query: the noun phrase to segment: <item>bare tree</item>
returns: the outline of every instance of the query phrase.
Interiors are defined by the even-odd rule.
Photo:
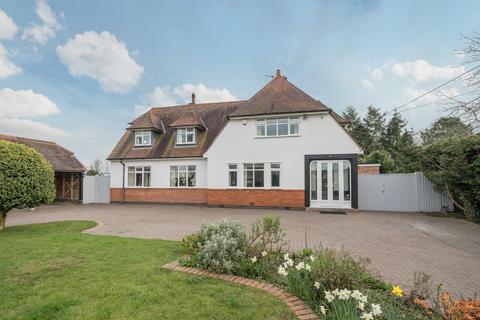
[[[449,101],[445,107],[447,111],[449,111],[451,116],[456,116],[462,119],[467,124],[471,126],[474,130],[476,132],[480,131],[480,33],[474,32],[471,36],[463,35],[462,36],[465,42],[465,45],[463,49],[458,51],[457,54],[464,55],[465,59],[464,65],[472,66],[471,72],[468,72],[465,78],[468,87],[473,89],[466,99],[458,99],[458,96],[456,97],[445,95]]]

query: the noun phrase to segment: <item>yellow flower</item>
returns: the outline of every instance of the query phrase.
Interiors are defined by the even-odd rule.
[[[404,293],[403,294],[403,290],[399,287],[401,286],[394,286],[393,285],[391,293],[395,295],[395,296],[402,297]]]

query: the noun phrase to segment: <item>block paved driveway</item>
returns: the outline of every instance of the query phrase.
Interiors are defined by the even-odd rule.
[[[34,211],[17,210],[11,211],[7,219],[7,226],[12,225],[36,223],[64,220],[93,220],[100,222],[98,226],[86,232],[93,234],[174,240],[180,240],[184,235],[197,231],[202,223],[227,218],[244,222],[248,230],[251,222],[267,214],[279,215],[293,250],[304,246],[306,237],[309,247],[321,245],[338,249],[344,248],[354,255],[371,258],[369,269],[390,282],[401,285],[407,289],[411,287],[415,271],[424,271],[432,274],[436,283],[443,283],[445,289],[457,295],[473,296],[474,292],[480,293],[480,226],[461,220],[450,218],[429,217],[422,214],[407,213],[367,212],[354,213],[346,215],[329,215],[313,212],[258,209],[233,209],[190,206],[118,204],[104,205],[86,205],[60,204],[42,207]]]

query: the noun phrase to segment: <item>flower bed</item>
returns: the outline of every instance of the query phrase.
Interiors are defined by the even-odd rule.
[[[366,261],[355,259],[346,253],[323,248],[307,249],[297,252],[288,252],[288,245],[278,217],[268,216],[253,223],[248,237],[242,223],[223,220],[214,224],[206,224],[201,227],[200,231],[184,238],[183,245],[189,257],[180,260],[181,265],[269,282],[293,294],[307,303],[321,319],[335,320],[412,319],[443,319],[439,311],[431,308],[425,297],[421,294],[405,296],[400,287],[390,285],[370,274],[365,267]]]

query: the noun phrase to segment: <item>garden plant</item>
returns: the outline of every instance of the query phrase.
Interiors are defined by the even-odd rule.
[[[288,251],[288,245],[278,217],[267,216],[262,219],[254,222],[248,236],[242,223],[223,220],[216,224],[212,223],[202,226],[200,231],[184,238],[183,245],[189,255],[179,261],[185,266],[202,268],[215,272],[221,272],[269,282],[284,289],[300,298],[314,310],[321,319],[335,320],[380,319],[390,320],[399,319],[470,319],[456,316],[463,310],[472,311],[478,301],[470,300],[454,301],[437,290],[437,299],[430,301],[431,295],[426,293],[425,284],[430,285],[428,276],[415,275],[415,287],[410,295],[406,295],[400,287],[389,284],[369,273],[366,268],[367,260],[354,258],[344,251],[340,252],[321,247],[293,252]],[[440,305],[443,300],[443,310]]]

